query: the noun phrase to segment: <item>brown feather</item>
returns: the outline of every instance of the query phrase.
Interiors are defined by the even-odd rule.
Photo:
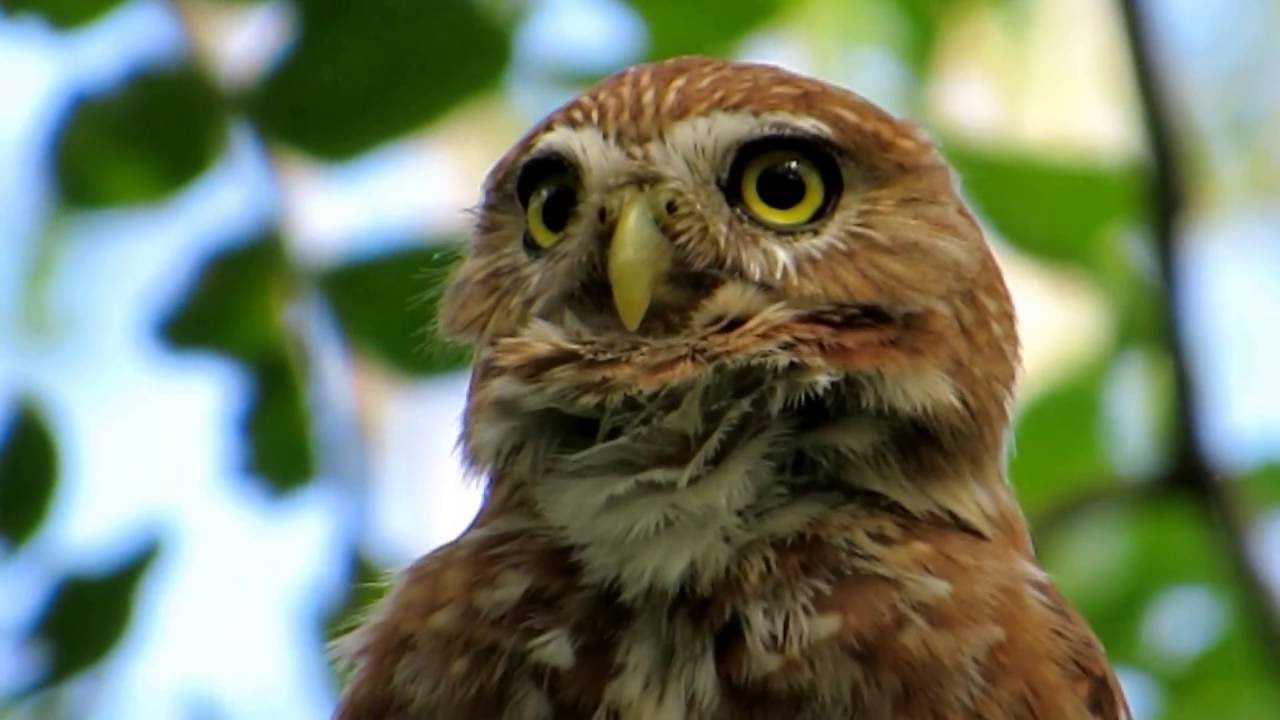
[[[963,718],[1120,720],[1129,712],[1094,634],[1036,564],[1024,522],[1004,476],[1004,446],[1019,355],[1012,306],[989,246],[953,188],[951,173],[924,134],[848,91],[771,67],[686,58],[631,69],[607,79],[541,122],[496,165],[488,180],[472,251],[455,274],[442,303],[442,327],[476,346],[462,448],[489,491],[481,514],[462,537],[414,563],[359,629],[339,642],[337,656],[354,669],[337,717],[641,720]],[[821,225],[784,236],[752,222],[731,206],[718,185],[731,154],[746,139],[773,132],[817,133],[838,150],[845,191]],[[659,224],[672,246],[673,266],[638,332],[627,332],[612,313],[602,257],[615,212],[609,192],[632,184],[669,198]],[[522,248],[523,220],[514,181],[528,157],[547,152],[566,154],[579,169],[578,205],[564,240],[536,259]]]

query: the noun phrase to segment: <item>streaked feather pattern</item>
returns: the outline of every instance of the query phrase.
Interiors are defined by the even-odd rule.
[[[674,720],[1013,718],[1118,720],[1128,716],[1121,693],[1093,634],[1036,564],[1024,523],[1004,476],[1004,448],[1019,354],[1012,308],[993,255],[953,187],[950,171],[924,135],[851,93],[774,68],[688,58],[630,69],[602,82],[533,129],[491,172],[472,250],[444,296],[441,326],[476,347],[463,444],[468,464],[488,482],[485,506],[468,532],[408,567],[369,618],[335,648],[353,674],[338,711],[339,718]],[[718,184],[733,149],[762,133],[806,133],[839,148],[846,191],[823,226],[783,237],[746,221],[726,203]],[[673,270],[639,332],[626,332],[611,313],[601,267],[613,189],[640,184],[666,200],[660,223],[676,257]],[[512,192],[522,162],[546,151],[574,158],[580,177],[579,207],[565,240],[536,261],[521,249],[522,216]]]

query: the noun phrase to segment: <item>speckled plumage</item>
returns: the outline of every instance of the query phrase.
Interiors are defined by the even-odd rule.
[[[652,720],[1018,718],[1119,720],[1128,712],[1097,640],[1036,564],[1024,522],[1004,476],[1004,448],[1019,353],[1011,304],[990,248],[954,190],[950,171],[924,134],[847,91],[772,67],[687,58],[632,68],[602,82],[539,124],[494,167],[486,185],[473,247],[448,287],[441,327],[476,348],[463,445],[467,462],[489,485],[481,515],[460,538],[411,565],[361,627],[339,643],[338,656],[353,669],[337,715],[345,720],[380,718]],[[750,221],[722,193],[725,169],[736,150],[753,137],[797,134],[826,143],[837,156],[844,190],[823,222],[785,235]],[[610,309],[605,252],[623,187],[638,187],[662,201],[655,220],[674,258],[637,330],[627,331]],[[535,257],[521,245],[526,219],[515,196],[516,177],[527,161],[553,152],[573,162],[581,188],[563,241]]]

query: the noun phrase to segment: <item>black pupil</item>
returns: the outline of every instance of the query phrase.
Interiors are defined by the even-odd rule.
[[[806,194],[807,186],[797,160],[789,160],[766,167],[759,175],[756,182],[756,190],[760,199],[770,207],[781,210],[793,208],[803,200]]]
[[[566,185],[560,185],[550,189],[542,205],[542,221],[546,228],[553,233],[558,233],[564,230],[567,225],[576,200],[575,194],[572,188]]]

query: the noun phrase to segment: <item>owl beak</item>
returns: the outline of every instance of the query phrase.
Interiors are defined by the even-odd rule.
[[[671,246],[655,221],[647,193],[630,189],[625,197],[611,240],[608,253],[607,272],[617,313],[626,329],[633,332],[639,327],[649,307],[658,285],[668,269],[671,259]]]

